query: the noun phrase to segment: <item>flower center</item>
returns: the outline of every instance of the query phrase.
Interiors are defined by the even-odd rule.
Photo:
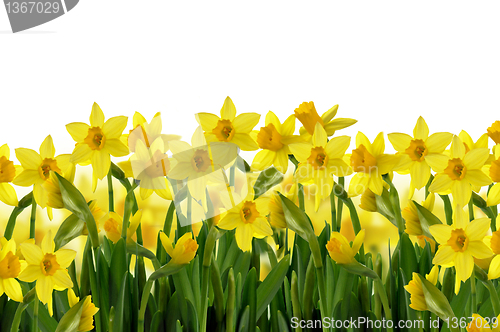
[[[492,233],[492,235],[490,245],[491,248],[494,254],[500,254],[500,231],[496,231]]]
[[[369,173],[373,170],[377,168],[377,161],[375,157],[371,154],[368,151],[364,145],[360,144],[358,148],[352,151],[352,154],[350,159],[351,163],[351,167],[353,168],[354,172],[360,172]]]
[[[466,172],[466,168],[461,159],[457,158],[452,158],[454,159],[449,160],[447,168],[443,172],[448,175],[452,180],[462,180],[465,176]]]
[[[410,145],[405,151],[413,161],[423,161],[425,157],[428,153],[428,151],[426,148],[424,141],[420,139],[416,139],[411,141]]]
[[[254,202],[246,201],[243,205],[243,207],[240,212],[241,218],[242,219],[244,223],[253,223],[260,214],[257,210],[256,208],[256,204]]]
[[[10,250],[6,255],[4,259],[0,262],[0,278],[5,279],[11,278],[15,278],[19,275],[21,268],[21,267],[18,256],[14,255]]]
[[[228,142],[232,139],[235,133],[231,121],[227,120],[219,120],[217,126],[213,129],[212,133],[216,136],[219,141],[223,141]]]
[[[257,136],[257,143],[261,149],[267,149],[272,151],[276,151],[280,150],[283,146],[281,142],[281,136],[275,127],[272,123],[271,123],[266,126],[261,128]]]
[[[198,172],[204,172],[208,169],[211,164],[210,156],[209,155],[207,151],[202,149],[197,149],[191,161],[192,166],[195,171]]]
[[[0,182],[10,182],[14,179],[15,175],[15,168],[13,162],[9,160],[4,156],[0,157]]]
[[[53,276],[56,272],[56,271],[60,269],[60,265],[58,263],[54,254],[50,254],[46,253],[41,264],[42,271],[44,275],[49,276]]]
[[[323,147],[315,147],[311,149],[311,153],[308,159],[307,159],[309,163],[310,164],[316,169],[320,169],[327,165],[328,161],[328,156],[325,152]]]
[[[461,229],[458,229],[452,230],[450,239],[446,242],[455,252],[463,252],[467,249],[469,241],[469,240],[464,230],[460,228]]]
[[[60,169],[57,165],[57,161],[54,159],[49,158],[45,158],[42,162],[41,166],[39,168],[39,173],[41,178],[45,180],[49,180],[50,172],[51,170],[61,174],[61,170]]]
[[[491,176],[492,181],[496,182],[500,182],[500,159],[498,160],[496,160],[492,161],[491,166],[489,172],[490,178]]]
[[[84,143],[88,144],[89,147],[93,150],[101,150],[104,146],[106,139],[100,127],[93,127],[88,129],[88,136],[84,139]]]
[[[314,132],[315,126],[318,121],[323,127],[324,125],[323,121],[318,114],[316,110],[313,102],[303,102],[298,108],[294,110],[295,115],[297,119],[301,122],[308,133],[312,135]]]

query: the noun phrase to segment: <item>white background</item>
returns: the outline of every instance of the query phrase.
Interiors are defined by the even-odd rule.
[[[233,98],[238,112],[260,112],[263,116],[272,109],[283,121],[302,101],[314,101],[320,114],[336,104],[340,104],[338,116],[359,119],[356,125],[341,132],[353,136],[360,129],[372,140],[379,131],[387,133],[398,131],[410,133],[419,115],[427,120],[431,131],[449,131],[457,134],[464,128],[476,139],[500,116],[499,85],[499,40],[500,24],[498,3],[485,1],[464,3],[459,1],[379,2],[225,2],[190,2],[91,0],[81,0],[77,7],[61,18],[22,33],[12,35],[5,10],[0,7],[0,144],[8,143],[11,148],[26,147],[37,149],[48,133],[53,136],[58,153],[71,153],[74,143],[63,125],[76,121],[87,122],[93,101],[99,102],[106,116],[127,115],[131,119],[135,111],[141,112],[149,120],[158,111],[162,112],[165,133],[176,133],[188,140],[196,126],[194,114],[199,111],[218,113],[226,96]]]

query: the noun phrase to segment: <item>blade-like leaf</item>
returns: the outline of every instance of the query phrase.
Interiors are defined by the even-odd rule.
[[[71,308],[62,318],[59,323],[57,327],[56,332],[77,332],[80,323],[80,319],[82,314],[85,298],[84,298]]]
[[[283,178],[283,174],[278,171],[275,167],[270,167],[260,173],[254,185],[255,199],[262,195],[274,186],[275,186],[282,182]]]
[[[256,319],[257,321],[260,317],[266,310],[269,304],[281,286],[290,266],[290,255],[286,255],[271,271],[265,279],[259,286],[257,290],[257,312]]]

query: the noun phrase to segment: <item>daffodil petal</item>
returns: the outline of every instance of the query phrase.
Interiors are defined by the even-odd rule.
[[[468,203],[470,199],[472,194],[472,190],[470,184],[465,181],[460,181],[456,180],[458,181],[453,181],[452,188],[451,188],[455,206],[457,204],[463,207],[464,206]]]
[[[500,255],[496,255],[492,260],[490,263],[489,269],[488,272],[488,279],[496,279],[500,277]]]
[[[438,193],[446,191],[450,189],[453,183],[453,182],[449,177],[448,175],[444,174],[437,174],[429,187],[429,191],[432,192],[436,192]]]
[[[43,276],[43,273],[40,267],[40,262],[42,261],[38,261],[38,264],[34,265],[29,265],[23,270],[21,272],[18,277],[18,279],[27,282],[33,282],[42,276]]]
[[[364,173],[360,172],[354,175],[351,179],[349,184],[348,193],[350,197],[352,197],[357,196],[361,194],[368,188],[368,184],[370,181],[370,176]]]
[[[237,116],[232,123],[235,131],[237,132],[235,133],[250,133],[250,132],[258,123],[260,119],[260,114],[256,113],[244,113]]]
[[[244,151],[253,151],[258,149],[259,148],[256,142],[252,139],[248,133],[240,133],[236,132],[233,137],[231,141],[232,143],[236,144]]]
[[[266,219],[264,218],[256,218],[252,225],[252,226],[254,233],[257,233],[257,235],[264,236],[272,236],[273,232]]]
[[[426,185],[428,181],[431,174],[430,169],[430,167],[424,162],[419,162],[417,161],[412,164],[410,168],[411,178],[411,180],[413,184],[416,189],[420,189]]]
[[[435,153],[439,154],[443,152],[450,143],[453,137],[453,134],[446,132],[440,132],[430,135],[429,137],[425,142],[426,147],[430,155],[431,154],[435,154]]]
[[[314,132],[312,136],[312,142],[313,146],[318,147],[325,147],[327,143],[327,135],[322,125],[318,122],[316,122]]]
[[[37,246],[35,244],[27,243],[22,243],[20,246],[21,251],[27,263],[30,264],[39,265],[40,263],[43,259],[43,253],[41,249]]]
[[[68,249],[59,249],[59,250],[55,252],[55,254],[58,264],[60,264],[61,268],[67,268],[75,258],[76,254],[76,251]]]
[[[53,276],[53,280],[54,284],[65,289],[73,287],[73,283],[67,271],[66,270],[62,270],[60,269],[55,272]]]
[[[295,144],[290,144],[289,147],[291,152],[296,158],[299,162],[303,162],[307,160],[309,157],[311,153],[312,145],[308,143],[293,143]]]
[[[495,183],[490,189],[488,193],[487,201],[487,205],[490,206],[494,206],[500,204],[500,183]]]
[[[102,151],[98,151],[96,150],[92,156],[91,161],[92,159],[92,166],[97,178],[102,179],[106,176],[109,171],[111,164],[110,157],[108,153]]]
[[[160,232],[160,240],[164,248],[171,258],[173,254],[173,247],[172,243],[169,238],[164,232]]]
[[[263,170],[267,168],[272,165],[274,160],[276,156],[276,152],[274,151],[264,149],[264,150],[259,151],[254,158],[253,162],[252,163],[252,168],[254,168],[257,170]]]
[[[105,118],[103,113],[100,107],[97,103],[94,102],[89,120],[92,127],[98,127],[102,128],[104,124],[104,120]]]
[[[449,157],[443,154],[428,154],[425,158],[425,160],[430,167],[436,172],[440,173],[444,171],[444,169],[448,166],[449,158]]]
[[[104,123],[102,127],[102,131],[105,136],[107,140],[112,139],[118,139],[122,134],[124,129],[126,128],[128,120],[128,117],[124,116],[117,116],[109,119]]]
[[[450,151],[451,158],[456,158],[463,159],[465,154],[465,147],[459,137],[455,135],[452,140],[452,143]]]
[[[442,224],[436,224],[438,225],[433,225],[429,227],[429,230],[432,235],[436,241],[440,244],[445,244],[450,239],[452,230],[451,226]]]
[[[420,116],[417,121],[416,125],[413,132],[415,139],[420,139],[425,141],[428,137],[429,131],[429,129],[424,119]]]
[[[388,138],[391,143],[396,151],[403,153],[404,153],[407,148],[409,147],[412,140],[412,138],[410,135],[402,133],[390,133],[392,134],[388,134]]]
[[[460,252],[457,252],[454,260],[455,264],[455,267],[457,275],[460,279],[461,280],[465,282],[471,275],[474,267],[474,261],[472,255]]]
[[[236,213],[230,212],[231,213],[227,213],[225,217],[220,220],[218,224],[218,227],[222,229],[231,230],[238,227],[242,224],[242,221],[240,215]]]
[[[469,241],[469,243],[467,249],[471,253],[474,258],[483,259],[490,257],[494,254],[493,253],[482,241],[478,240],[479,241]]]
[[[487,160],[489,156],[489,150],[486,148],[478,148],[470,150],[468,153],[466,153],[463,159],[463,163],[467,169],[479,169],[484,165]]]
[[[94,152],[87,144],[78,144],[73,151],[71,156],[70,161],[76,164],[90,161],[92,156]]]
[[[372,155],[376,157],[384,153],[385,147],[384,137],[382,132],[380,132],[374,140],[372,144],[372,152],[371,150]]]
[[[55,156],[55,149],[52,138],[49,134],[42,143],[40,147],[40,157],[43,159],[48,158],[53,159]]]
[[[346,150],[349,148],[350,142],[350,137],[346,136],[341,136],[333,138],[326,144],[325,151],[329,158],[342,158],[345,154]]]
[[[432,263],[435,264],[440,265],[447,264],[452,261],[453,261],[456,253],[450,246],[440,246],[433,259]]]
[[[236,228],[235,236],[238,245],[242,251],[248,251],[250,250],[252,246],[253,232],[252,227],[248,224],[244,224]]]
[[[104,150],[115,157],[121,157],[125,156],[129,154],[129,150],[127,146],[120,141],[121,140],[117,138],[113,138],[111,139],[107,139],[104,146],[103,150]]]
[[[36,292],[38,296],[38,297],[42,303],[47,304],[52,298],[52,292],[54,288],[54,284],[53,280],[51,276],[44,276],[40,278],[39,278],[36,283]]]
[[[197,121],[202,127],[203,130],[207,132],[211,132],[217,125],[220,118],[217,116],[211,113],[197,113],[195,116]]]
[[[17,158],[21,163],[21,164],[24,169],[28,169],[37,170],[40,165],[41,165],[42,161],[42,160],[39,154],[35,151],[31,149],[23,148],[18,148],[14,150]]]
[[[17,206],[18,204],[18,200],[17,195],[15,190],[10,184],[6,183],[1,183],[0,181],[0,200],[6,204],[9,205],[13,206]]]
[[[23,301],[23,295],[21,287],[18,281],[13,278],[6,278],[8,279],[3,279],[3,284],[4,290],[8,297],[14,300],[14,301],[21,302]]]

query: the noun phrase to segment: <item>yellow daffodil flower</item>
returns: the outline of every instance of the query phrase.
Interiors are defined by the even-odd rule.
[[[491,183],[491,179],[481,170],[489,156],[489,150],[486,148],[479,148],[471,150],[466,154],[465,146],[458,136],[454,136],[453,138],[449,157],[445,155],[435,155],[426,157],[427,162],[437,174],[429,187],[429,191],[441,194],[447,194],[451,190],[455,205],[465,206],[469,202],[472,192],[471,185],[478,186],[485,186]]]
[[[146,200],[154,191],[158,196],[171,201],[172,196],[166,176],[169,172],[171,167],[171,163],[166,153],[164,142],[160,136],[152,142],[151,147],[147,147],[143,141],[137,141],[135,145],[135,152],[130,158],[129,162],[125,162],[118,164],[122,167],[129,163],[132,176],[139,181],[141,199]],[[127,178],[130,174],[126,171]]]
[[[491,126],[487,128],[487,134],[495,143],[496,144],[500,144],[500,121],[495,121]]]
[[[494,332],[500,332],[500,316],[499,314],[496,318],[487,320],[483,318],[483,317],[476,313],[474,313],[470,322],[465,329],[469,332],[485,332],[489,331]]]
[[[259,238],[263,238],[267,236],[272,236],[273,232],[266,219],[269,212],[269,198],[261,196],[254,200],[254,192],[252,187],[249,187],[246,197],[240,200],[236,199],[239,203],[231,209],[227,211],[227,214],[222,218],[218,224],[218,227],[222,229],[231,230],[236,229],[235,235],[238,246],[242,251],[247,251],[251,250],[253,237]]]
[[[140,140],[149,148],[152,144],[157,138],[161,138],[166,153],[169,149],[169,141],[175,140],[179,140],[181,137],[178,135],[169,135],[161,133],[162,129],[162,125],[161,116],[160,112],[156,113],[149,124],[146,119],[139,112],[135,112],[133,119],[133,128],[128,134],[124,135],[126,139],[129,148],[131,152],[135,152],[135,147],[137,140]]]
[[[79,325],[77,331],[81,332],[90,331],[94,328],[93,321],[94,321],[93,317],[99,310],[91,301],[91,296],[89,295],[85,297]],[[74,306],[81,300],[74,293],[73,289],[68,289],[68,300],[70,307]]]
[[[98,104],[94,102],[90,117],[90,126],[84,123],[78,122],[67,124],[66,128],[71,136],[77,143],[75,148],[71,156],[71,162],[81,164],[91,163],[93,168],[93,179],[92,186],[94,192],[97,185],[97,179],[102,179],[107,175],[111,165],[110,155],[117,157],[121,157],[126,156],[129,152],[128,147],[121,142],[120,137],[127,124],[128,118],[123,116],[112,117],[105,122],[104,114]]]
[[[335,131],[348,127],[356,123],[357,120],[346,118],[339,118],[332,120],[338,110],[338,105],[336,105],[331,108],[320,117],[317,112],[313,102],[303,102],[298,108],[294,110],[294,116],[304,125],[299,130],[300,135],[306,140],[309,141],[315,130],[316,123],[319,123],[324,129],[328,137],[334,135]]]
[[[481,148],[488,148],[488,134],[483,134],[475,143],[469,134],[465,131],[463,129],[458,136],[462,141],[465,147],[466,151],[466,153],[470,151],[471,150]]]
[[[129,146],[130,151],[134,153],[129,160],[118,163],[118,165],[125,173],[126,177],[133,177],[140,181],[140,195],[143,200],[147,199],[154,192],[159,196],[168,200],[173,200],[166,176],[170,169],[170,160],[166,154],[169,149],[169,142],[173,140],[179,140],[181,136],[175,135],[167,135],[161,133],[162,127],[161,116],[159,112],[155,115],[149,124],[139,112],[136,112],[133,117],[133,128],[129,134],[123,135],[125,143]]]
[[[483,170],[488,173],[491,180],[496,183],[490,188],[487,197],[487,206],[494,206],[500,204],[500,148],[496,148],[494,154],[494,159],[491,163],[491,165],[487,165],[483,167]]]
[[[173,159],[177,160],[177,164],[172,169],[168,175],[169,178],[176,180],[182,180],[187,179],[187,184],[190,195],[195,199],[202,202],[203,207],[206,209],[206,190],[208,183],[219,184],[226,183],[222,172],[224,167],[233,162],[237,156],[237,147],[235,144],[215,142],[208,145],[203,134],[202,128],[198,127],[193,135],[191,140],[192,146],[185,142],[181,141],[173,141],[170,145],[173,155]]]
[[[172,242],[166,234],[160,231],[160,239],[163,246],[169,256],[171,257],[171,261],[176,264],[183,265],[188,264],[195,257],[198,247],[199,247],[195,239],[191,238],[193,237],[192,233],[186,233],[180,238],[178,240],[174,248]]]
[[[315,187],[315,210],[318,210],[321,200],[329,196],[333,188],[333,175],[340,177],[351,174],[351,169],[343,159],[345,152],[349,146],[350,142],[350,137],[346,136],[335,137],[328,141],[326,132],[320,123],[316,123],[314,133],[312,137],[312,143],[307,142],[290,144],[290,149],[296,158],[300,163],[295,173],[297,181],[305,185],[309,185],[313,184]]]
[[[16,242],[12,239],[2,244],[2,248],[0,252],[0,296],[4,293],[10,298],[18,302],[23,302],[23,296],[21,287],[19,283],[16,279],[26,266],[27,265],[24,260],[20,260],[16,253]]]
[[[488,279],[496,279],[500,277],[500,231],[494,231],[491,236],[486,236],[484,239],[485,244],[490,248],[495,256],[494,256],[489,265],[488,274]]]
[[[0,200],[6,204],[13,206],[18,206],[18,200],[17,195],[13,187],[9,183],[13,182],[14,178],[19,175],[22,170],[19,166],[15,166],[13,162],[9,160],[10,156],[10,150],[7,144],[5,144],[0,147]]]
[[[260,114],[254,113],[244,113],[236,116],[236,109],[231,99],[227,97],[220,112],[221,116],[220,119],[217,115],[209,113],[200,113],[196,114],[196,121],[202,126],[207,142],[231,142],[239,146],[243,151],[251,151],[259,149],[257,143],[251,138],[250,133],[254,127],[258,124],[260,118]]]
[[[360,203],[359,207],[364,210],[370,212],[376,212],[378,211],[376,203],[376,196],[371,190],[367,188],[362,194],[360,199]]]
[[[399,161],[399,156],[395,155],[384,154],[385,145],[383,133],[379,133],[372,144],[363,133],[358,132],[356,139],[356,144],[357,148],[353,150],[350,159],[352,170],[356,173],[350,181],[348,191],[349,196],[353,197],[362,194],[368,188],[377,195],[381,195],[383,190],[384,182],[382,175],[386,174],[392,171]]]
[[[50,230],[42,240],[41,247],[30,243],[25,243],[21,244],[21,250],[25,258],[28,265],[19,275],[19,279],[23,281],[30,282],[36,281],[36,292],[41,302],[48,305],[50,315],[52,315],[52,293],[53,289],[63,290],[74,286],[69,275],[67,269],[76,256],[76,251],[67,249],[60,249],[54,252],[55,246],[51,232]]]
[[[121,238],[123,221],[122,217],[115,212],[108,212],[101,220],[104,224],[103,228],[105,230],[107,238],[116,244],[119,240]],[[130,241],[137,229],[142,217],[142,210],[138,210],[134,215],[130,217],[129,227],[127,229],[127,241]]]
[[[89,204],[89,209],[94,218],[95,222],[96,220],[96,226],[98,234],[101,231],[99,226],[99,222],[97,222],[103,218],[105,214],[105,212],[98,206],[97,201],[98,200],[94,200]],[[82,231],[82,235],[88,235],[88,230],[85,222]]]
[[[434,264],[447,266],[454,265],[456,270],[455,292],[458,294],[461,280],[465,282],[471,275],[474,267],[474,258],[483,259],[493,255],[492,251],[486,245],[483,240],[490,226],[491,221],[487,218],[479,218],[469,222],[468,217],[461,207],[457,206],[454,211],[453,217],[453,223],[451,226],[442,224],[429,226],[429,231],[440,245],[438,250],[435,255],[432,263]]]
[[[409,285],[404,286],[405,290],[410,293],[410,307],[415,310],[420,311],[427,311],[428,309],[425,299],[422,283],[419,276],[414,271],[413,275],[413,279],[407,284]],[[439,269],[437,265],[434,265],[429,274],[426,275],[426,279],[434,285],[436,285],[438,278],[439,273]]]
[[[347,239],[343,235],[338,232],[332,232],[331,237],[326,246],[330,256],[337,264],[347,265],[356,261],[354,257],[359,250],[364,240],[365,232],[363,228],[356,236],[353,242],[352,247]]]
[[[51,171],[58,173],[71,182],[73,181],[75,172],[75,165],[70,160],[70,154],[65,154],[55,157],[55,149],[52,138],[50,135],[45,138],[40,147],[40,154],[31,149],[23,148],[18,148],[15,150],[17,158],[21,163],[24,170],[14,181],[14,184],[21,186],[29,186],[33,185],[33,193],[36,203],[43,208],[48,207],[48,213],[51,220],[52,216],[50,205],[48,205],[49,197],[49,193],[44,186],[45,181],[50,181],[50,175]]]
[[[407,234],[417,236],[417,241],[419,245],[423,248],[425,247],[425,241],[429,242],[431,246],[431,251],[434,252],[436,244],[434,240],[424,235],[422,229],[420,220],[417,209],[413,201],[409,200],[408,202],[408,206],[402,210],[402,215],[405,221],[405,231]],[[435,195],[431,193],[428,196],[422,204],[423,207],[432,212],[434,207],[435,199]]]
[[[435,133],[429,136],[429,129],[424,119],[420,116],[413,132],[414,138],[407,134],[399,133],[392,133],[387,136],[395,149],[401,156],[400,162],[397,166],[395,170],[403,172],[409,170],[411,175],[411,182],[410,197],[414,193],[413,188],[420,189],[426,185],[431,174],[430,168],[426,160],[428,156],[436,155],[441,155],[445,149],[451,142],[453,134],[445,132]]]
[[[288,155],[290,152],[288,144],[298,142],[299,137],[293,135],[295,128],[295,116],[291,114],[282,125],[277,116],[273,112],[269,111],[265,120],[265,127],[261,127],[260,131],[256,132],[257,131],[252,132],[259,146],[262,150],[257,153],[252,163],[252,168],[258,171],[261,171],[273,165],[282,173],[286,173],[288,166]]]

